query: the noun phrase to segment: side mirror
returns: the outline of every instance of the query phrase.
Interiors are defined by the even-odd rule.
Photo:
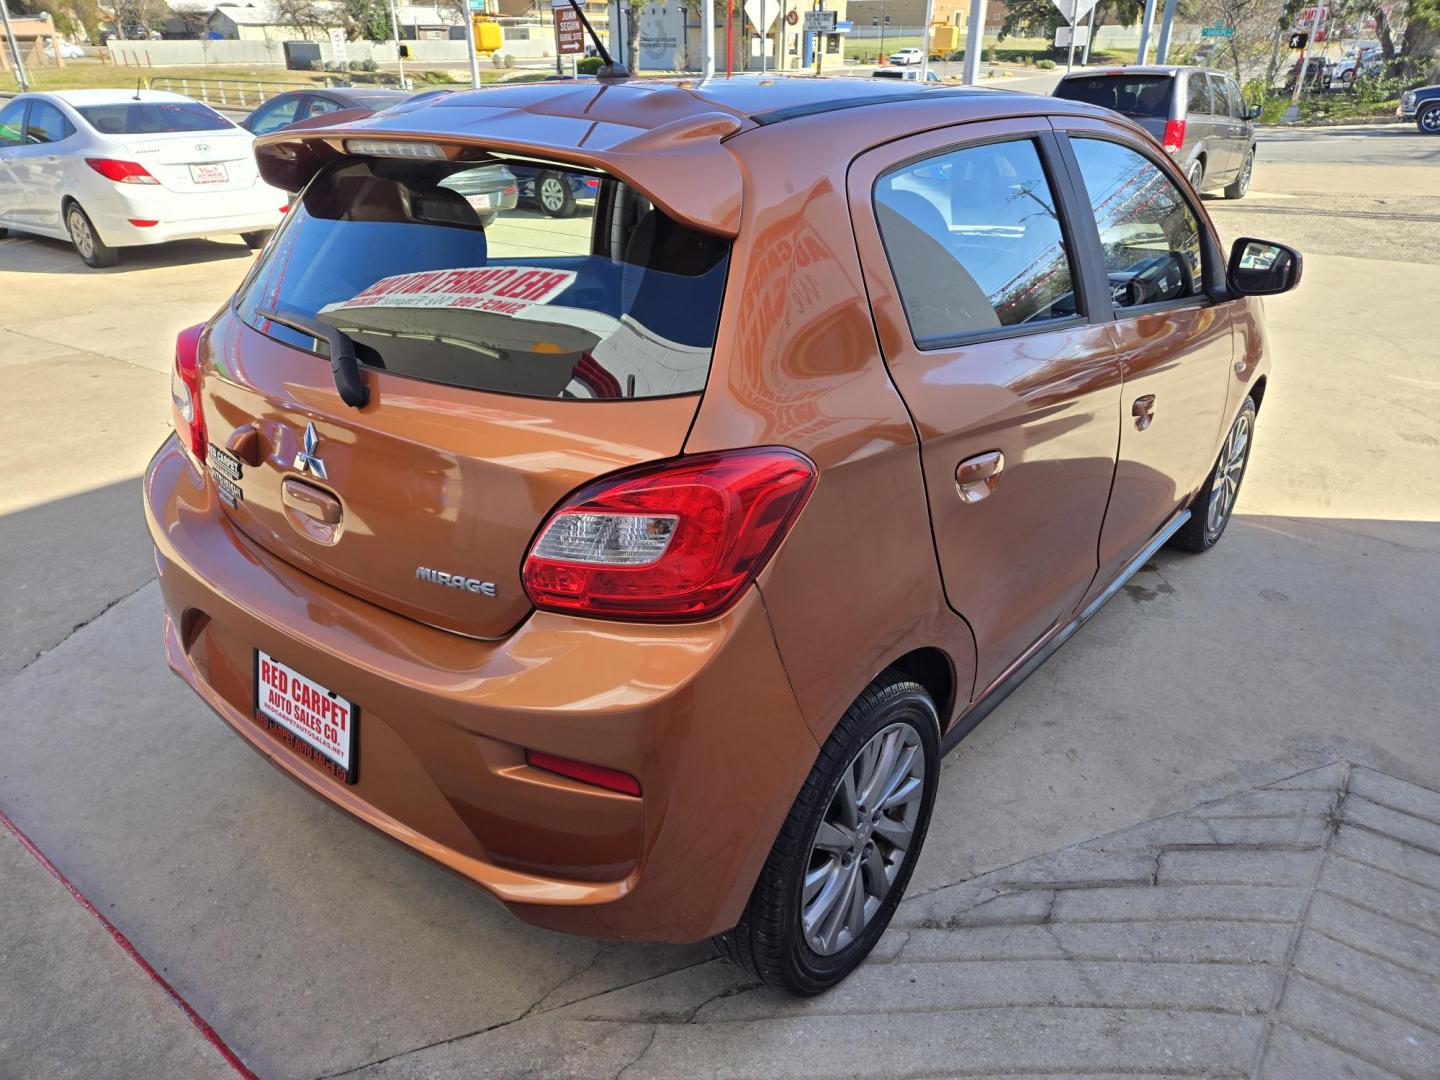
[[[1243,296],[1275,295],[1289,291],[1299,284],[1303,269],[1303,259],[1299,251],[1287,245],[1246,237],[1236,239],[1232,247],[1227,269],[1227,284],[1233,294]]]
[[[1262,105],[1257,104],[1249,106],[1246,117],[1250,120],[1257,120],[1261,117],[1263,110]]]

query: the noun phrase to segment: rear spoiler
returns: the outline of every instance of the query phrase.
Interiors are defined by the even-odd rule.
[[[402,105],[360,120],[334,120],[346,114],[329,114],[319,126],[307,122],[260,137],[254,145],[257,163],[264,182],[295,194],[325,165],[347,154],[347,138],[426,142],[441,145],[452,160],[483,159],[487,153],[601,170],[637,188],[670,217],[705,232],[733,237],[739,230],[743,177],[738,163],[722,141],[754,124],[741,116],[721,110],[694,112],[694,98],[685,93],[687,109],[677,110],[675,100],[655,102],[656,126],[644,127],[602,119],[603,113],[573,116],[576,96],[597,101],[608,89],[570,83],[553,103],[572,106],[563,114],[505,106],[503,90],[446,95],[408,108]],[[625,111],[626,119],[651,110],[642,105]],[[664,91],[655,91],[647,99],[668,98]]]

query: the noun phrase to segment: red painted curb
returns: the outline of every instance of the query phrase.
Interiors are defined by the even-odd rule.
[[[160,986],[210,1045],[214,1047],[235,1072],[246,1080],[259,1079],[228,1046],[208,1023],[178,993],[135,948],[125,935],[78,890],[72,883],[4,812],[0,810],[0,823],[14,835],[21,844],[72,896],[84,909],[97,919],[126,955],[130,957],[150,979]]]

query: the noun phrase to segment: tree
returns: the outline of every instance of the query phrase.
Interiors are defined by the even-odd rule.
[[[347,36],[350,40],[387,41],[391,39],[392,31],[388,4],[383,0],[342,0],[342,10],[345,17]]]
[[[331,29],[345,27],[347,21],[343,8],[326,0],[271,0],[272,9],[279,24],[293,29],[303,37],[314,39],[320,38]]]
[[[1053,40],[1056,29],[1069,23],[1051,0],[1007,0],[1006,15],[999,35],[1001,39],[1014,36],[1033,36]],[[1095,16],[1096,30],[1109,23],[1125,26],[1135,25],[1143,15],[1144,0],[1100,0],[1096,7]],[[1088,14],[1079,21],[1088,25]]]
[[[1402,39],[1402,73],[1407,76],[1427,78],[1435,74],[1437,55],[1440,51],[1440,0],[1409,0],[1406,10],[1405,26]]]
[[[208,19],[214,8],[197,0],[189,0],[189,2],[177,2],[172,7],[173,14],[183,27],[186,36],[192,38],[204,38],[208,29]]]

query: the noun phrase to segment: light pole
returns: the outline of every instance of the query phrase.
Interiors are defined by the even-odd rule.
[[[390,0],[389,6],[392,25],[392,32],[396,46],[396,54],[399,82],[402,90],[407,88],[403,65],[403,59],[401,52],[403,47],[401,43],[396,9],[394,0]]]
[[[983,41],[983,34],[986,0],[972,0],[968,23],[965,54],[964,83],[973,85],[977,80]]]
[[[474,12],[471,6],[471,0],[465,0],[466,40],[468,44],[472,89],[479,89],[481,84],[476,46],[474,22]],[[398,42],[397,44],[397,57],[398,55]]]
[[[29,87],[27,78],[11,23],[7,5],[4,0],[0,0],[0,19],[3,23],[7,42],[15,67],[17,81],[22,92],[28,91]]]

